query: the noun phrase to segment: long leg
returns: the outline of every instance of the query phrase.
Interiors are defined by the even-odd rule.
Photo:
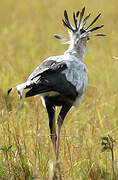
[[[62,125],[65,117],[68,112],[72,106],[71,104],[65,104],[63,105],[58,117],[57,122],[58,128],[58,132],[56,144],[56,156],[55,171],[55,175],[56,173],[56,169],[58,169],[59,173],[59,179],[62,180],[61,171],[58,157],[59,153],[59,149],[60,139],[60,134]]]
[[[56,141],[57,137],[56,133],[55,118],[55,106],[53,106],[48,103],[46,103],[46,108],[48,113],[49,121],[50,132],[50,136],[52,141],[53,147],[55,154],[56,156]]]
[[[58,132],[56,146],[56,162],[58,163],[59,148],[60,142],[60,134],[62,125],[64,121],[64,119],[68,112],[72,106],[71,104],[65,104],[63,105],[58,117],[57,122],[58,128]]]

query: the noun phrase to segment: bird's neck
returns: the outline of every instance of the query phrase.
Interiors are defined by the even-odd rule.
[[[70,45],[68,49],[67,50],[66,52],[65,50],[65,54],[68,54],[73,55],[79,59],[81,61],[83,61],[85,55],[86,47],[83,45],[76,47],[75,47],[71,45]]]

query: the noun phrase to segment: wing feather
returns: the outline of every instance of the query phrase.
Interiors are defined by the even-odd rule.
[[[35,95],[44,93],[52,91],[60,93],[61,95],[69,98],[72,100],[74,100],[78,94],[76,90],[76,88],[73,84],[68,81],[65,75],[60,72],[61,73],[57,73],[57,70],[54,70],[54,69],[50,71],[46,71],[46,72],[41,74],[41,76],[38,76],[37,83],[32,84],[32,88],[31,86],[30,89],[26,94],[26,97],[33,96]]]
[[[60,69],[60,71],[67,67],[66,63],[64,61],[58,62],[57,62],[53,60],[49,60],[45,61],[32,72],[28,79],[28,80],[32,80],[38,76],[39,76],[43,73],[46,73],[48,71],[59,71]]]
[[[29,88],[31,89],[26,93],[26,97],[33,96],[35,95],[44,93],[48,92],[53,91],[57,92],[64,96],[72,98],[71,96],[73,95],[74,100],[77,95],[76,88],[77,87],[74,87],[72,83],[67,80],[66,76],[62,73],[61,72],[66,69],[67,69],[67,64],[63,61],[58,62],[53,60],[47,60],[49,61],[45,61],[29,76],[28,81],[31,81],[31,85],[27,86],[26,89]],[[32,83],[33,82],[35,83]]]

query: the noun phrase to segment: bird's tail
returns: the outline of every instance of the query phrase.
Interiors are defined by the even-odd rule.
[[[18,94],[20,99],[22,99],[22,91],[30,86],[30,82],[27,81],[27,82],[20,84],[13,88],[10,88],[8,91],[8,96],[11,92],[12,91],[15,89],[17,89]]]

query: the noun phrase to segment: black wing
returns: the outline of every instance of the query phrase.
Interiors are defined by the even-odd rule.
[[[66,77],[62,72],[63,70],[67,68],[67,66],[65,62],[63,61],[59,62],[53,61],[49,61],[47,62],[45,61],[32,73],[28,79],[29,80],[34,81],[34,83],[30,83],[32,84],[28,87],[26,87],[31,89],[26,93],[26,97],[33,96],[39,94],[48,92],[53,91],[60,93],[63,96],[68,98],[72,100],[76,100],[75,99],[77,95],[76,88],[68,81],[67,81]]]

